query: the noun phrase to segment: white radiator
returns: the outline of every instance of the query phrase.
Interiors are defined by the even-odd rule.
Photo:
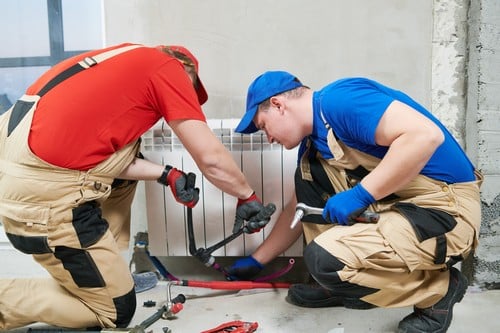
[[[209,126],[231,153],[255,191],[265,204],[271,202],[275,204],[277,209],[268,225],[258,233],[243,235],[213,253],[216,256],[241,256],[251,254],[271,230],[283,207],[293,193],[293,177],[296,164],[297,150],[287,150],[276,144],[269,144],[264,133],[260,131],[251,135],[242,135],[233,131],[239,120],[235,119],[207,120]],[[164,122],[160,122],[142,136],[142,152],[146,159],[162,164],[168,164],[188,172],[193,172],[197,175],[196,184],[200,189],[200,200],[193,210],[193,224],[197,247],[208,247],[231,235],[235,217],[236,198],[222,192],[205,179],[190,156],[170,128]],[[189,256],[187,230],[187,217],[185,208],[174,200],[171,190],[154,182],[146,182],[146,200],[150,249],[151,253],[158,256]],[[302,251],[302,237],[282,255],[289,256],[302,256]]]

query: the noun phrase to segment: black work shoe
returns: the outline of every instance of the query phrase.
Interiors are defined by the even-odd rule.
[[[445,296],[437,303],[431,307],[422,309],[414,307],[414,312],[404,318],[398,325],[398,333],[442,333],[447,331],[452,319],[452,312],[454,304],[462,300],[467,289],[468,282],[464,275],[458,270],[455,268],[450,268],[450,280],[448,290]]]
[[[315,284],[293,284],[289,289],[286,297],[286,301],[291,304],[303,307],[311,308],[330,307],[341,306],[352,309],[370,309],[376,307],[373,305],[363,301],[358,298],[349,298],[342,296],[335,295],[329,290]]]

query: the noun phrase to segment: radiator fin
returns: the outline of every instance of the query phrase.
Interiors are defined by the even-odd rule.
[[[265,134],[260,131],[251,135],[243,135],[232,131],[238,123],[237,119],[213,119],[206,122],[229,151],[260,198],[266,203],[273,202],[278,207],[269,225],[258,233],[242,236],[215,252],[214,256],[241,256],[251,254],[265,238],[273,226],[283,207],[293,193],[293,176],[296,164],[297,151],[283,149],[281,145],[268,143]],[[236,199],[222,192],[204,178],[191,157],[165,122],[161,121],[142,136],[142,151],[146,159],[162,164],[169,164],[188,172],[194,172],[197,176],[196,184],[200,189],[200,201],[193,209],[193,224],[197,246],[211,246],[231,234],[234,222]],[[146,201],[150,250],[153,255],[164,256],[189,256],[185,208],[174,200],[170,189],[153,182],[146,182]],[[288,256],[302,256],[302,237],[282,255]]]

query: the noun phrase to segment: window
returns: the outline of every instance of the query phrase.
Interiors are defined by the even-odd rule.
[[[20,1],[0,0],[0,25],[2,32],[0,36],[0,114],[6,111],[24,92],[29,85],[40,75],[53,65],[64,59],[82,52],[103,47],[102,0],[26,0]]]
[[[0,28],[2,32],[0,36],[0,114],[4,113],[24,92],[28,86],[50,67],[62,60],[85,51],[103,47],[102,0],[26,0],[20,1],[0,0]],[[0,247],[7,243],[0,220]]]

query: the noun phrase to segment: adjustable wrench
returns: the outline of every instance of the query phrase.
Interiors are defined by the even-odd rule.
[[[296,206],[296,211],[293,219],[289,228],[293,229],[304,216],[312,214],[323,215],[323,208],[311,207],[303,203],[298,203]],[[361,214],[352,218],[353,222],[357,222],[374,223],[378,222],[379,218],[379,214],[374,212],[367,211],[363,211]],[[354,223],[349,223],[350,225]]]

